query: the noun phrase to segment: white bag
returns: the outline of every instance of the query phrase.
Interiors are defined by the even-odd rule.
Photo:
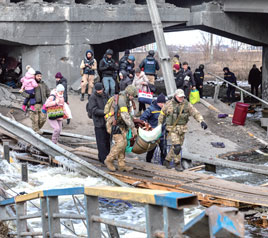
[[[65,101],[64,106],[66,111],[68,115],[68,118],[66,119],[72,119],[72,114],[69,106]]]
[[[152,142],[156,141],[161,137],[162,131],[162,125],[159,125],[151,131],[146,131],[141,128],[140,127],[138,133],[141,138],[146,142]]]

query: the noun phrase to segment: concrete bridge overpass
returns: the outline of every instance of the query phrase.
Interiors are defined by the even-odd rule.
[[[12,55],[22,55],[23,61],[23,67],[30,62],[35,68],[43,71],[45,77],[53,84],[52,79],[56,71],[63,71],[71,81],[77,79],[80,61],[86,49],[93,48],[96,54],[96,58],[100,59],[107,47],[111,47],[117,52],[154,42],[154,38],[150,19],[145,0],[28,0],[24,1],[16,0],[0,0],[0,51],[7,51]],[[263,47],[264,63],[263,67],[264,77],[264,97],[268,100],[268,64],[266,60],[268,52],[268,29],[265,24],[268,18],[268,5],[261,0],[216,0],[212,1],[198,0],[157,0],[161,17],[165,31],[174,31],[192,29],[199,29],[250,44]]]

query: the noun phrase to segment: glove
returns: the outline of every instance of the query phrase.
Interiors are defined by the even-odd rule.
[[[201,128],[204,128],[202,129],[206,130],[208,126],[207,125],[203,120],[201,123]]]
[[[132,131],[131,129],[133,137],[137,136],[137,129],[136,128],[132,128]]]

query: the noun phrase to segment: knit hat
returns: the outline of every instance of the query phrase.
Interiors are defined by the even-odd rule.
[[[177,70],[180,70],[180,65],[178,64],[174,64],[173,68]]]
[[[27,72],[33,75],[35,75],[35,70],[29,65],[27,65],[26,68]]]
[[[164,94],[162,92],[157,98],[157,103],[165,103],[166,102],[166,98]]]
[[[59,71],[57,74],[56,72],[55,78],[59,78],[62,79],[63,77],[61,73]]]
[[[56,88],[57,93],[58,92],[61,92],[65,90],[64,86],[62,84],[58,84]]]
[[[41,75],[43,74],[39,71],[35,71],[35,75]]]
[[[183,90],[181,89],[177,89],[175,92],[175,96],[181,97],[185,97],[185,94]]]
[[[102,83],[96,83],[94,87],[96,91],[99,91],[103,89],[103,87]]]

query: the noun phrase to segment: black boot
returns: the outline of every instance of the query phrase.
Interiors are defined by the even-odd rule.
[[[170,161],[164,160],[163,165],[164,166],[168,169],[171,169],[172,168],[170,164]]]
[[[71,124],[70,123],[70,120],[72,119],[67,119],[67,125]]]
[[[84,94],[81,94],[80,99],[80,101],[84,101]]]

